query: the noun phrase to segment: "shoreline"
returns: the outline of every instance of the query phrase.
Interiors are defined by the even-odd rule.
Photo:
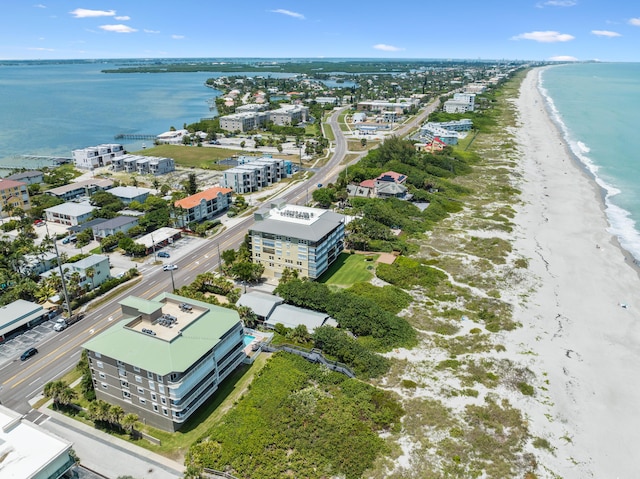
[[[529,270],[533,285],[527,296],[514,307],[514,319],[523,325],[505,338],[520,355],[532,351],[532,358],[523,362],[536,374],[538,394],[534,401],[522,401],[521,409],[529,415],[531,435],[548,439],[555,449],[551,452],[537,451],[542,468],[565,477],[634,477],[637,470],[629,461],[640,443],[636,406],[640,400],[640,388],[632,382],[640,363],[640,328],[635,311],[640,309],[636,294],[640,286],[640,269],[609,228],[604,190],[595,180],[594,176],[572,151],[549,110],[549,106],[539,89],[539,69],[534,69],[524,78],[516,104],[520,116],[516,136],[522,158],[516,169],[522,173],[520,183],[522,203],[517,206],[515,247],[517,251],[529,259]]]

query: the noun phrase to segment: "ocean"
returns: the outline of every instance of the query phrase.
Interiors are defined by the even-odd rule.
[[[567,143],[576,157],[592,175],[603,191],[610,233],[617,237],[622,247],[640,262],[640,155],[636,141],[638,124],[640,117],[640,63],[586,63],[557,66],[546,69],[541,73],[541,89],[548,103],[549,109],[555,121],[559,124]]]

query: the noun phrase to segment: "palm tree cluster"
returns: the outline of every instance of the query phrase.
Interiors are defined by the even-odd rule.
[[[73,400],[77,398],[77,393],[63,380],[48,382],[44,388],[43,393],[46,397],[53,400],[54,409],[58,409],[62,406],[69,406]]]

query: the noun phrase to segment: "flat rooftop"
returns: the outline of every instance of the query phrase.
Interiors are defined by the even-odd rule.
[[[147,321],[138,317],[124,326],[125,328],[139,333],[145,335],[149,335],[161,340],[170,342],[182,334],[182,331],[208,311],[208,309],[198,307],[189,302],[190,311],[179,307],[184,301],[167,298],[162,307],[163,316],[152,322]],[[176,318],[171,320],[167,318]]]

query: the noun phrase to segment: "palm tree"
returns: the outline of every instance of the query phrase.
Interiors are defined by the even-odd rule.
[[[77,393],[67,385],[66,381],[58,380],[46,384],[43,391],[44,396],[53,400],[54,408],[58,409],[60,405],[68,405],[77,397]]]
[[[135,427],[139,419],[138,415],[131,413],[127,413],[122,419],[121,424],[124,429],[128,431],[131,436],[135,436]]]
[[[94,282],[94,278],[96,271],[94,267],[90,267],[86,269],[85,273],[88,278],[90,278],[91,282],[91,289],[92,291],[95,287]]]
[[[108,421],[113,427],[121,428],[122,426],[121,422],[125,414],[123,408],[118,405],[110,406],[108,413]]]

